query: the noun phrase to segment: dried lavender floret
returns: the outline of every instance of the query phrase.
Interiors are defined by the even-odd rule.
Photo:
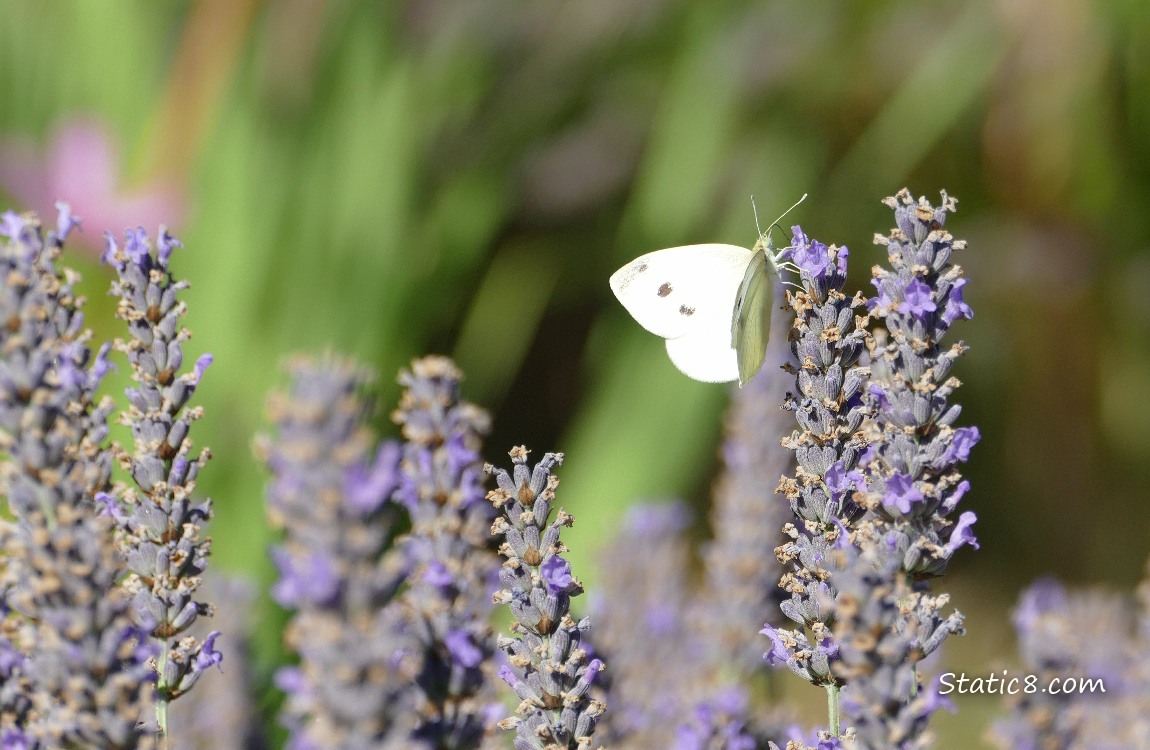
[[[64,238],[79,222],[62,203],[56,231],[44,234],[37,218],[8,212],[0,217],[0,233],[9,239],[0,246],[0,267],[6,283],[0,289],[0,313],[7,322],[0,330],[0,449],[9,456],[0,475],[0,487],[16,522],[3,524],[5,605],[21,620],[5,623],[5,668],[24,695],[9,694],[6,679],[1,731],[8,747],[42,748],[57,747],[154,748],[155,732],[141,722],[153,688],[147,662],[154,655],[133,623],[130,597],[117,583],[122,570],[113,539],[113,521],[102,515],[95,496],[108,488],[112,455],[105,443],[111,400],[95,398],[97,386],[108,369],[106,345],[93,357],[78,300],[72,290],[78,276],[56,264]]]
[[[506,559],[499,574],[502,589],[495,594],[494,602],[508,605],[516,621],[510,626],[514,637],[500,637],[497,646],[508,655],[508,664],[499,669],[499,675],[521,699],[516,715],[500,722],[501,729],[515,729],[515,750],[544,750],[589,748],[597,722],[607,707],[588,693],[604,663],[598,658],[590,658],[580,641],[590,628],[589,617],[575,623],[569,612],[571,598],[584,592],[561,553],[567,550],[560,540],[560,529],[573,524],[573,518],[560,508],[553,521],[549,521],[558,480],[550,471],[562,461],[562,454],[548,453],[532,468],[527,465],[527,449],[519,446],[511,450],[512,473],[487,465],[484,470],[495,475],[497,487],[486,496],[502,514],[493,524],[492,533],[503,538],[499,551]]]
[[[189,691],[209,667],[219,667],[222,656],[214,648],[217,630],[202,639],[188,633],[199,617],[213,613],[200,591],[212,545],[203,528],[212,515],[211,500],[194,497],[197,478],[210,457],[208,449],[195,450],[190,435],[192,424],[202,416],[202,409],[189,403],[213,357],[205,353],[189,368],[185,368],[183,345],[191,335],[179,322],[187,308],[179,295],[191,285],[174,277],[169,263],[174,249],[183,245],[161,228],[154,248],[146,232],[140,227],[126,231],[122,250],[109,233],[102,260],[115,268],[118,276],[111,293],[119,297],[117,316],[127,324],[130,338],[116,341],[116,348],[127,355],[134,385],[125,391],[130,405],[119,421],[132,431],[133,450],[119,452],[118,461],[133,481],[118,485],[113,494],[100,496],[121,528],[119,540],[130,573],[123,585],[132,593],[141,626],[150,633],[158,649],[156,694],[157,720],[166,731],[168,704]]]

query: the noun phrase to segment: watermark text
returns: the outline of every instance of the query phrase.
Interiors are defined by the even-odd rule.
[[[969,676],[965,673],[945,672],[939,676],[939,691],[940,695],[961,694],[982,694],[1007,695],[1045,693],[1059,695],[1106,693],[1102,678],[1070,677],[1056,677],[1044,679],[1032,674],[1010,675],[1008,670],[1004,670],[999,674],[993,673],[986,675]]]

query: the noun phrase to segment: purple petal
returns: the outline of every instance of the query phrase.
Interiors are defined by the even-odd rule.
[[[8,237],[14,240],[18,240],[26,225],[25,220],[13,211],[9,210],[0,215],[0,234]]]
[[[212,631],[203,642],[195,661],[195,667],[197,671],[201,671],[205,670],[211,666],[216,666],[222,673],[222,667],[223,655],[214,649],[214,644],[217,638],[221,635],[220,631]]]
[[[193,377],[193,383],[198,385],[200,382],[204,373],[214,360],[213,355],[205,353],[198,358],[194,366]]]
[[[552,555],[540,566],[540,573],[550,593],[556,595],[566,592],[573,585],[573,579],[569,562],[557,555]]]
[[[82,230],[81,222],[81,218],[72,214],[70,205],[63,201],[56,201],[55,206],[58,212],[56,234],[59,242],[63,242],[73,230]]]
[[[937,307],[931,296],[931,288],[921,280],[916,277],[909,282],[904,291],[904,301],[897,306],[898,311],[904,314],[908,313],[921,319],[929,312],[935,311]]]
[[[161,226],[159,236],[157,243],[157,257],[161,266],[167,267],[168,261],[175,248],[184,246],[182,242],[170,235],[166,227]]]
[[[484,659],[483,651],[477,647],[468,633],[460,628],[449,632],[444,639],[444,643],[449,653],[456,662],[466,668],[473,668],[479,665]]]
[[[951,533],[950,539],[945,547],[953,554],[956,550],[965,544],[969,544],[975,549],[979,549],[979,545],[976,538],[972,532],[971,528],[977,519],[977,515],[969,510],[961,514]]]

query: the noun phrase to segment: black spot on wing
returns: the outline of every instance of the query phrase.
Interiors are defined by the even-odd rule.
[[[666,297],[672,293],[673,289],[669,282],[665,282],[661,285],[660,285],[657,291],[657,295],[660,297]]]
[[[679,309],[679,313],[684,316],[692,316],[695,312],[695,308],[685,305],[681,305]]]

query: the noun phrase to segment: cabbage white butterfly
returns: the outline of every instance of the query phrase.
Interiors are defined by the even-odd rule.
[[[781,270],[791,266],[781,260],[782,250],[776,253],[769,233],[762,233],[752,249],[726,244],[699,244],[664,249],[642,255],[616,271],[610,278],[611,290],[640,326],[666,340],[666,350],[673,364],[688,377],[703,382],[739,381],[740,387],[753,378],[763,364],[773,308],[776,284],[781,280]]]

